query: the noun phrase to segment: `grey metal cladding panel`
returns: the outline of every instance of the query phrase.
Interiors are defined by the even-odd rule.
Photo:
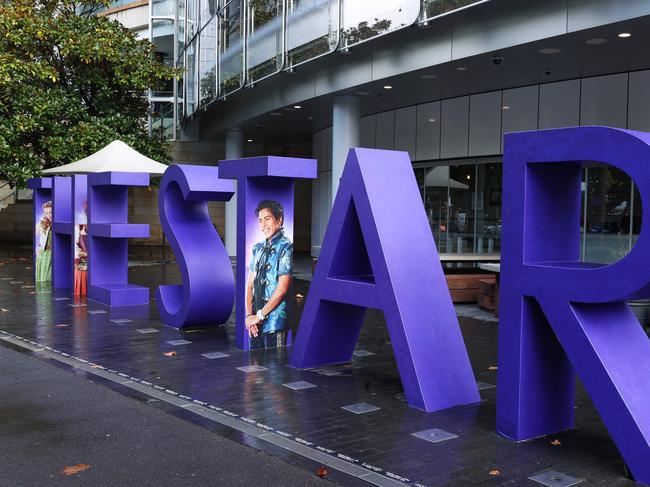
[[[320,244],[321,240],[320,235],[320,220],[319,222],[320,213],[317,211],[311,211],[311,244],[312,246]],[[320,191],[321,183],[319,179],[312,179],[312,194],[311,198],[312,202],[312,208],[317,209],[320,202]]]
[[[315,132],[313,136],[314,145],[313,146],[313,156],[317,161],[317,170],[319,173],[327,169],[327,163],[324,161],[327,156],[327,149],[325,146],[326,142],[325,138],[326,130],[320,130],[322,131]]]
[[[321,144],[321,135],[320,131],[313,133],[312,138],[312,157],[318,161],[321,157],[322,153]]]
[[[625,128],[627,123],[627,95],[628,73],[618,74],[582,79],[581,92],[581,104],[580,125],[604,125],[614,127]]]
[[[575,126],[579,125],[580,99],[580,80],[569,80],[560,82],[544,84],[540,85],[539,100],[539,121],[538,125],[539,129],[557,128]]]
[[[322,165],[320,170],[328,171],[332,171],[332,126],[322,131],[321,149],[322,155]]]
[[[416,160],[423,160],[438,159],[440,156],[440,102],[434,102],[417,106],[417,123],[416,146]]]
[[[394,109],[389,111],[380,113],[376,115],[376,149],[384,149],[393,150],[394,148],[395,134],[395,113]]]
[[[319,70],[316,76],[316,83],[315,96],[318,96],[363,84],[372,81],[372,62],[370,57],[355,53],[354,47],[349,55],[341,55],[337,57],[338,62],[335,68],[330,67]],[[335,53],[330,56],[336,56]]]
[[[320,201],[318,206],[319,212],[319,223],[320,227],[319,234],[319,243],[322,243],[326,228],[332,203],[332,197],[331,193],[332,189],[332,172],[327,172],[319,175],[320,187],[319,194],[320,192]]]
[[[403,32],[398,35],[405,36],[411,34],[412,37],[405,41],[394,43],[390,47],[377,49],[373,52],[372,77],[376,80],[444,63],[451,61],[451,28],[450,23],[436,25],[436,29],[420,29],[408,33]]]
[[[362,147],[369,148],[375,148],[376,115],[371,115],[361,118],[360,135],[360,143]]]
[[[468,133],[469,111],[469,97],[466,96],[442,101],[441,108],[441,158],[466,157],[468,154]]]
[[[538,113],[539,85],[506,90],[503,91],[502,103],[503,107],[502,112],[502,134],[510,132],[534,130],[538,129]],[[503,140],[501,136],[501,145]]]
[[[312,73],[306,73],[298,71],[291,74],[283,73],[279,73],[265,80],[265,84],[272,82],[274,91],[278,93],[279,102],[276,106],[285,106],[292,105],[304,100],[312,98],[316,95],[316,76]],[[263,97],[255,96],[256,102],[253,106],[257,105],[258,100]],[[261,110],[257,109],[255,115],[259,114]],[[288,85],[291,89],[286,89]],[[289,80],[285,79],[288,75]],[[266,110],[261,112],[262,113],[270,110]]]
[[[633,130],[650,131],[650,96],[648,96],[648,89],[650,86],[650,70],[645,71],[633,72],[629,74],[629,92],[628,115],[628,128]]]
[[[498,154],[500,150],[501,126],[501,92],[497,91],[470,96],[469,107],[469,156]]]
[[[569,32],[577,31],[602,25],[621,21],[650,14],[650,2],[647,0],[568,0],[568,20],[567,24]]]
[[[477,16],[472,8],[453,16],[454,20],[452,48],[452,59],[459,59],[508,47],[564,34],[566,30],[567,14],[566,0],[549,0],[530,2],[517,1],[509,1],[490,2],[485,15]]]
[[[259,95],[261,87],[253,89],[245,88],[233,94],[228,97],[228,109],[224,115],[223,126],[227,127],[234,126],[242,121],[279,108],[312,98],[316,95],[316,81],[314,75],[299,73],[291,76],[289,83],[285,74],[280,73],[265,80],[264,79],[263,96]],[[249,103],[253,97],[256,103]]]
[[[415,160],[416,138],[416,106],[396,110],[395,115],[395,150],[407,151],[411,160]]]

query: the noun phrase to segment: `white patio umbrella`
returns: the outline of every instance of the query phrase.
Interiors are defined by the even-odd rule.
[[[69,174],[85,174],[111,171],[122,172],[127,172],[148,173],[153,176],[162,176],[168,166],[147,157],[141,154],[120,140],[115,140],[100,150],[84,158],[74,162],[42,171],[44,175]]]
[[[469,185],[462,183],[450,178],[449,166],[441,166],[434,168],[428,172],[425,178],[425,186],[432,187],[445,187],[449,186],[452,189],[469,189]]]

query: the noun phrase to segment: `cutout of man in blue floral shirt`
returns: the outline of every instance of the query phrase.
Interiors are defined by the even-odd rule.
[[[284,212],[281,204],[273,200],[264,200],[259,203],[255,211],[258,218],[259,227],[266,239],[253,245],[247,285],[246,304],[246,327],[249,334],[250,348],[266,348],[284,346],[286,342],[287,322],[287,298],[292,278],[292,265],[293,243],[283,234]]]

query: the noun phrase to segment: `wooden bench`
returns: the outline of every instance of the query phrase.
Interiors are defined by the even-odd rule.
[[[496,277],[495,275],[490,279],[483,279],[479,280],[478,306],[483,309],[494,312],[496,307],[497,292]]]
[[[479,272],[451,273],[445,274],[449,290],[454,303],[476,303],[479,299],[479,281],[484,280],[495,282],[494,275],[487,273],[483,273]],[[500,262],[500,254],[496,253],[440,253],[440,259],[443,264],[478,263],[477,264],[489,262]],[[446,267],[447,272],[454,268]]]
[[[496,279],[494,274],[476,272],[474,273],[445,274],[447,285],[454,303],[476,303],[479,299],[479,281],[484,280],[496,284]],[[438,255],[442,264],[465,263],[491,263],[500,262],[500,254],[494,253],[442,253]],[[315,268],[320,251],[320,246],[313,246],[311,254],[312,256],[312,274]]]
[[[445,276],[453,303],[476,303],[479,298],[481,281],[488,281],[495,284],[495,277],[488,274],[479,273],[473,274],[446,274]]]
[[[500,278],[500,263],[482,263],[479,267],[485,271],[491,272],[495,278],[495,282],[493,287],[487,288],[485,289],[492,294],[493,298],[490,302],[483,302],[486,304],[492,304],[492,310],[497,318],[499,315],[499,306]],[[481,306],[481,301],[479,301],[479,306]],[[486,305],[485,309],[489,309]]]

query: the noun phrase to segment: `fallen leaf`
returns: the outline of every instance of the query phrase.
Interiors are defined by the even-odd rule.
[[[500,475],[500,471],[497,469],[493,469],[489,471],[489,475],[493,476],[497,476]]]
[[[62,475],[71,476],[89,469],[91,465],[82,463],[80,464],[73,465],[71,466],[67,466],[60,472]]]
[[[560,440],[556,439],[555,439],[549,443],[554,446],[558,446],[562,444]]]
[[[169,351],[171,352],[164,352],[163,355],[165,356],[172,357],[177,355],[177,352],[173,351]]]
[[[328,475],[328,471],[326,467],[324,466],[322,466],[318,468],[316,472],[316,475],[320,477],[324,477]]]
[[[489,366],[488,369],[490,371],[496,371],[498,369],[497,366]]]

